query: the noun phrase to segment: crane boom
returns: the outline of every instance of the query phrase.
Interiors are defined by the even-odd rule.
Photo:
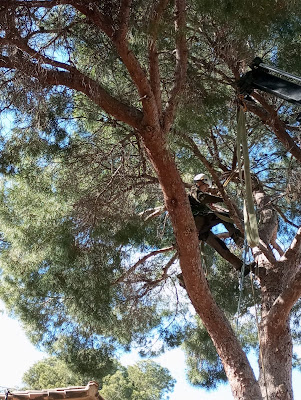
[[[257,89],[272,94],[289,102],[297,104],[301,104],[301,77],[299,77],[263,63],[262,58],[256,57],[250,66],[251,70],[242,76],[238,82],[238,86],[241,94],[247,95],[252,93],[253,89]]]

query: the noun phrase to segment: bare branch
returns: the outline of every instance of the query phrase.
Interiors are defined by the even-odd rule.
[[[144,217],[144,221],[146,221],[155,217],[161,214],[166,210],[165,206],[161,206],[157,207],[145,210],[142,212],[137,215]],[[148,214],[147,216],[145,215]]]
[[[300,227],[292,222],[293,221],[288,220],[280,208],[274,204],[273,203],[273,208],[277,211],[284,221],[289,224],[298,229]]]
[[[252,96],[254,98],[262,105],[263,109],[262,109],[255,105],[251,102],[246,102],[247,109],[252,112],[260,118],[264,124],[268,125],[272,128],[274,133],[284,146],[297,160],[301,162],[301,150],[300,148],[286,131],[286,125],[279,117],[276,110],[265,100],[263,96],[253,91]]]
[[[135,271],[136,268],[140,265],[144,263],[150,258],[155,256],[159,254],[165,253],[171,251],[175,249],[175,246],[171,246],[169,247],[168,247],[153,251],[140,259],[132,266],[119,278],[115,281],[113,283],[114,285],[119,283],[125,280],[131,273]]]
[[[139,298],[143,297],[147,294],[156,286],[161,282],[165,280],[169,277],[168,272],[168,270],[173,264],[176,260],[178,256],[178,253],[176,252],[164,267],[162,271],[162,274],[158,279],[154,280],[146,280],[144,286],[140,289]]]

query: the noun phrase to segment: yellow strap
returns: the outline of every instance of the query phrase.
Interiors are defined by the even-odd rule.
[[[259,239],[258,228],[252,192],[252,186],[250,170],[250,165],[246,129],[246,123],[244,110],[242,105],[240,105],[238,112],[237,146],[237,155],[240,178],[242,182],[241,154],[240,146],[242,146],[243,153],[244,167],[243,165],[244,173],[244,179],[245,183],[244,194],[244,222],[247,240],[250,247],[256,247],[259,243]]]

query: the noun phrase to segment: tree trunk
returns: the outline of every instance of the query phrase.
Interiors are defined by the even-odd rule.
[[[277,298],[281,295],[283,289],[284,275],[281,271],[275,271],[275,268],[268,268],[266,263],[266,274],[261,279],[262,305],[262,320],[260,328],[260,357],[259,361],[260,369],[260,373],[259,382],[264,398],[268,400],[293,400],[292,383],[292,340],[289,323],[289,317],[285,318],[278,324],[276,320],[271,323],[267,323],[269,312]],[[280,267],[283,268],[285,267],[281,262]]]
[[[257,207],[260,212],[259,233],[262,241],[266,247],[269,259],[257,249],[252,249],[258,266],[257,277],[260,284],[261,294],[261,322],[259,327],[259,344],[260,348],[259,361],[260,373],[259,382],[263,398],[267,400],[293,400],[292,383],[292,340],[289,323],[289,317],[285,315],[271,318],[271,311],[275,302],[279,299],[289,281],[289,277],[296,271],[296,265],[291,266],[289,260],[281,259],[277,261],[270,249],[269,244],[273,238],[275,231],[277,232],[278,222],[277,214],[270,199],[265,193],[261,184],[257,182],[253,183],[253,192]]]
[[[260,375],[259,382],[264,399],[269,400],[293,400],[292,381],[292,339],[289,324],[289,320],[287,319],[283,327],[274,330],[262,328],[260,336],[261,338],[261,346],[260,371]]]
[[[180,263],[187,292],[196,311],[202,320],[212,339],[224,366],[234,398],[238,400],[258,400],[262,399],[260,388],[244,352],[227,319],[215,302],[211,294],[201,266],[201,262],[198,239],[195,225],[184,186],[174,161],[166,146],[163,133],[149,128],[141,134],[147,151],[158,176],[164,196],[166,207],[170,215],[176,237]]]

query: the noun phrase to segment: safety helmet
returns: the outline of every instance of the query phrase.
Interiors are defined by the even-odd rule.
[[[194,178],[194,182],[202,181],[203,182],[209,185],[210,188],[212,186],[212,182],[211,180],[206,174],[202,173],[201,174],[197,174]]]

